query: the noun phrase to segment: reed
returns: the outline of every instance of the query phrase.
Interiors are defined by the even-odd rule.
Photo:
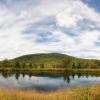
[[[11,89],[9,90],[5,89],[1,89],[0,92],[0,100],[100,100],[100,85],[94,85],[96,86],[86,87],[79,87],[69,90],[67,90],[63,91],[65,90],[58,91],[52,92],[54,91],[50,92],[43,92],[33,91],[35,90],[31,91],[24,91]]]

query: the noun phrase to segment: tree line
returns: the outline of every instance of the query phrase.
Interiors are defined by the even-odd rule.
[[[67,59],[63,60],[59,63],[58,64],[56,60],[55,64],[54,62],[52,63],[53,62],[43,63],[39,63],[25,62],[16,61],[12,62],[8,60],[3,60],[5,61],[0,62],[0,68],[62,68],[71,69],[75,69],[90,68],[100,68],[100,61],[98,60],[90,60],[76,59],[68,59],[66,60]]]

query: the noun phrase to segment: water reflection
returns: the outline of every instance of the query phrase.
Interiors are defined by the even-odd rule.
[[[42,91],[49,91],[61,89],[65,89],[77,86],[88,85],[97,84],[95,83],[100,83],[100,77],[99,75],[91,74],[87,73],[89,74],[82,73],[84,74],[80,73],[77,74],[73,73],[68,73],[68,72],[63,74],[45,73],[33,73],[35,74],[29,73],[21,73],[7,72],[4,72],[0,73],[0,88],[10,88],[25,89],[34,89]]]

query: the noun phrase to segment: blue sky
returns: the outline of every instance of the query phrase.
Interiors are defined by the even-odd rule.
[[[14,58],[23,55],[37,53],[48,53],[53,52],[62,53],[77,57],[84,58],[96,59],[100,59],[100,0],[0,0],[0,59],[5,59]]]

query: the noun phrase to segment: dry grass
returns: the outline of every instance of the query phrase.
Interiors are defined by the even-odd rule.
[[[31,91],[27,91],[13,90],[0,90],[0,100],[100,100],[100,85],[94,85],[96,86],[89,87],[85,88],[87,87],[81,88],[82,87],[78,88],[77,88],[65,91],[49,92],[44,93],[44,92]]]

